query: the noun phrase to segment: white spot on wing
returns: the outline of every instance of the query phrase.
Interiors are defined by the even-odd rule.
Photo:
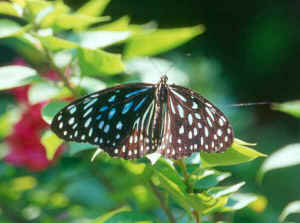
[[[184,126],[182,124],[179,130],[179,134],[183,134],[184,132]]]
[[[171,89],[172,93],[173,93],[183,101],[186,102],[187,101],[186,98],[174,90]]]
[[[193,118],[191,114],[190,115],[189,113],[188,118],[189,125],[192,125],[193,121]]]
[[[193,102],[192,107],[192,109],[197,109],[198,108],[198,104],[195,102]]]
[[[182,106],[178,104],[177,107],[179,114],[180,117],[183,118],[184,118],[184,112]]]

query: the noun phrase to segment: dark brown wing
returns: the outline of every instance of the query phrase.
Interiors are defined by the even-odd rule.
[[[232,144],[234,136],[232,128],[228,120],[222,112],[214,105],[206,99],[190,89],[175,85],[170,85],[168,88],[168,96],[167,107],[164,119],[164,128],[162,140],[159,150],[166,157],[176,159],[186,156],[188,156],[197,151],[214,152],[223,152]]]

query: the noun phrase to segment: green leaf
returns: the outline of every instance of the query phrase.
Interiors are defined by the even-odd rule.
[[[87,32],[82,32],[78,34],[73,35],[72,39],[73,38],[77,39],[76,40],[82,47],[92,49],[103,48],[124,41],[128,38],[129,38],[131,33],[130,32],[112,31],[89,31]]]
[[[43,46],[47,49],[55,52],[58,51],[69,49],[71,49],[79,47],[79,45],[73,42],[65,40],[52,36],[37,36],[39,35],[35,36],[40,40]]]
[[[17,23],[11,20],[5,19],[0,19],[0,38],[2,38],[11,36],[21,30],[21,26]]]
[[[284,222],[287,217],[291,214],[300,213],[300,201],[298,200],[299,201],[294,201],[290,203],[286,206],[282,212],[279,217],[279,222]]]
[[[63,140],[57,137],[52,131],[48,130],[49,131],[44,132],[41,138],[41,142],[44,147],[45,147],[46,151],[47,158],[48,160],[52,160],[53,159],[56,152],[61,144],[62,144]]]
[[[0,14],[3,14],[12,16],[16,16],[16,17],[20,16],[18,11],[16,9],[11,3],[7,2],[0,2]]]
[[[91,28],[90,30],[95,31],[103,30],[108,31],[126,31],[128,30],[128,26],[130,21],[130,18],[128,16],[124,16],[112,22],[107,24]]]
[[[55,115],[64,107],[68,105],[70,103],[66,102],[60,101],[54,101],[56,102],[51,102],[45,106],[43,107],[42,112],[42,116],[45,122],[48,122],[46,123],[50,124]]]
[[[298,165],[300,164],[300,155],[299,157],[300,149],[300,143],[295,143],[297,144],[291,144],[284,147],[270,155],[264,162],[261,167],[259,171],[258,178],[259,181],[261,181],[265,173],[275,169],[283,168]]]
[[[214,170],[205,170],[202,175],[199,176],[201,177],[197,177],[199,180],[196,181],[194,185],[194,189],[207,189],[217,185],[218,183],[231,176],[232,175],[228,172],[221,172]]]
[[[30,67],[14,65],[9,65],[11,66],[6,66],[0,67],[0,90],[3,90],[21,86],[24,85],[29,84],[39,79],[39,77],[34,69],[30,68]]]
[[[97,147],[98,146],[87,143],[83,143],[72,142],[68,143],[69,147],[68,153],[71,155],[69,156],[73,156],[78,153],[82,151],[94,149],[94,151]]]
[[[227,149],[224,153],[209,153],[201,152],[200,154],[202,162],[202,168],[212,167],[217,166],[222,166],[233,165],[245,162],[248,162],[255,159],[259,157],[265,157],[266,155],[250,148],[243,145],[245,144],[241,143],[239,143],[243,141],[234,140],[234,142],[231,147]]]
[[[55,22],[55,25],[60,28],[65,29],[82,29],[96,23],[107,21],[111,18],[109,16],[97,17],[93,17],[85,15],[75,14],[64,14],[59,16],[58,17]]]
[[[153,166],[154,170],[155,170],[166,177],[173,182],[179,187],[182,192],[185,192],[186,190],[186,186],[183,182],[181,178],[178,174],[174,167],[164,159],[160,158]]]
[[[132,210],[129,208],[131,207],[125,207],[127,206],[120,208],[113,211],[109,212],[105,214],[93,221],[91,222],[94,223],[103,223],[107,220],[111,218],[115,215],[121,212],[128,211]]]
[[[90,1],[89,1],[80,8],[77,11],[77,13],[90,16],[98,16],[102,14],[108,4],[109,4],[110,0],[92,0]]]
[[[275,110],[281,111],[294,116],[298,118],[300,118],[300,100],[294,100],[296,101],[291,101],[283,103],[273,104],[272,107]]]
[[[182,187],[177,184],[173,181],[171,177],[166,174],[156,170],[156,176],[159,178],[160,186],[164,188],[176,202],[176,203],[182,207],[189,213],[191,212],[190,209],[190,204],[187,199],[186,194],[182,189]]]
[[[247,206],[251,203],[257,200],[258,196],[254,194],[244,193],[236,193],[232,195],[231,195],[228,200],[226,205],[223,209],[222,211],[225,212],[229,211],[233,211],[242,209]]]
[[[131,222],[138,223],[152,223],[156,222],[154,218],[151,216],[144,213],[140,213],[132,211],[122,211],[124,212],[120,212],[114,215],[110,218],[102,222],[105,223],[133,223]]]
[[[202,34],[204,31],[204,26],[198,24],[198,26],[182,28],[170,29],[159,29],[150,33],[145,32],[134,36],[129,40],[125,48],[125,58],[127,59],[138,56],[150,56],[154,55],[159,54],[172,49],[181,45],[190,40],[196,36]]]
[[[82,75],[99,75],[103,74],[105,75],[116,74],[121,72],[124,70],[124,66],[121,59],[121,55],[119,54],[114,54],[99,50],[93,50],[89,49],[79,48],[78,51],[78,61],[81,71]]]

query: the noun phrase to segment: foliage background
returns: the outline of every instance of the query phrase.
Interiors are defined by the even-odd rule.
[[[298,68],[299,52],[299,1],[293,1],[190,1],[180,1],[175,3],[169,0],[161,1],[129,1],[113,0],[105,11],[104,15],[111,15],[113,20],[123,15],[129,15],[133,24],[141,24],[156,20],[160,28],[172,28],[205,24],[206,32],[184,45],[160,56],[170,60],[181,70],[186,73],[189,81],[188,86],[198,91],[221,107],[229,117],[235,130],[237,137],[253,142],[258,142],[257,149],[261,152],[269,154],[288,144],[299,142],[299,120],[291,116],[272,110],[267,106],[241,107],[232,107],[227,105],[236,103],[265,101],[272,102],[283,102],[299,98],[299,85],[300,81]],[[74,215],[95,217],[99,216],[99,208],[105,213],[106,209],[113,202],[108,194],[110,186],[105,185],[99,170],[105,171],[108,163],[90,163],[89,159],[92,153],[87,151],[76,156],[64,155],[57,164],[43,172],[31,172],[22,168],[17,168],[1,162],[0,167],[1,181],[13,180],[19,176],[31,175],[40,182],[37,186],[34,179],[31,186],[38,187],[33,192],[14,189],[5,197],[1,197],[0,206],[4,211],[7,206],[13,211],[26,202],[33,204],[44,205],[49,209],[49,216],[45,216],[44,222],[51,221],[53,215],[62,220],[65,216],[58,216],[57,207],[64,208],[67,203]],[[247,181],[244,192],[254,192],[265,196],[268,201],[268,206],[262,212],[256,207],[238,211],[232,217],[235,222],[275,222],[284,207],[292,200],[300,199],[299,184],[299,167],[278,170],[268,173],[260,186],[256,181],[257,173],[263,161],[259,159],[248,163],[218,169],[232,172],[231,182]],[[155,204],[154,198],[150,196],[145,203],[143,191],[137,189],[132,191],[135,202],[144,210]],[[14,51],[4,45],[0,45],[0,65],[10,64],[17,55]],[[10,94],[3,92],[1,96],[1,113],[5,112],[9,104],[13,103],[13,99]],[[106,172],[114,176],[105,176],[115,181],[124,181],[121,171],[117,168]],[[81,6],[82,1],[65,1],[75,9]],[[35,213],[35,206],[29,206],[26,213]],[[8,185],[2,184],[1,191],[7,193]],[[81,187],[87,193],[75,194]],[[300,218],[293,215],[290,219],[299,222]],[[67,198],[60,193],[62,191],[73,199]],[[71,185],[67,187],[66,179],[70,179]],[[114,196],[126,196],[121,192]],[[52,206],[57,212],[51,214]],[[51,199],[47,198],[51,192]],[[112,78],[112,83],[117,81]],[[18,201],[21,196],[23,201]],[[124,182],[124,186],[129,185]]]

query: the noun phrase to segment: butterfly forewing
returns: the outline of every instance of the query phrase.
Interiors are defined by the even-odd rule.
[[[52,130],[60,137],[68,141],[87,142],[97,145],[112,156],[122,157],[126,159],[132,159],[140,157],[155,150],[152,145],[152,133],[151,128],[153,120],[153,116],[155,103],[154,88],[152,84],[130,84],[126,85],[122,85],[91,94],[75,101],[60,111],[54,118],[51,125]]]
[[[167,111],[164,117],[164,130],[162,136],[162,142],[160,146],[160,150],[163,155],[170,158],[176,159],[187,156],[196,151],[215,152],[222,152],[228,148],[233,142],[233,130],[228,120],[220,110],[210,102],[192,90],[176,85],[170,85],[168,88]]]

